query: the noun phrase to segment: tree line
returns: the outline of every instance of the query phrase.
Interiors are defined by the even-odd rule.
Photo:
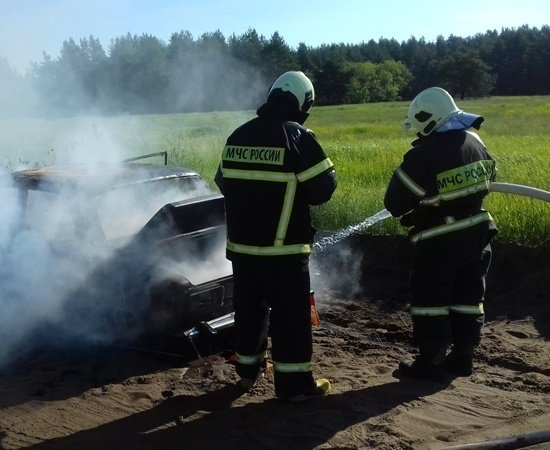
[[[265,98],[269,84],[280,74],[288,70],[302,70],[313,80],[316,90],[316,103],[323,105],[404,100],[411,98],[424,88],[437,85],[446,89],[457,98],[497,95],[550,95],[550,27],[535,28],[524,27],[489,31],[469,37],[438,37],[434,43],[412,37],[403,42],[383,38],[357,44],[329,44],[313,47],[300,43],[296,49],[291,48],[277,31],[267,38],[250,29],[241,35],[232,35],[227,38],[219,31],[204,34],[195,39],[188,31],[173,33],[168,43],[147,33],[140,36],[128,34],[112,39],[107,52],[98,39],[92,36],[76,41],[72,38],[63,42],[59,57],[54,59],[44,52],[42,61],[33,63],[27,73],[20,75],[11,69],[6,60],[0,58],[0,79],[10,81],[9,94],[34,100],[33,109],[36,114],[69,115],[96,112],[111,114],[128,113],[167,113],[201,111],[249,109],[257,107]],[[31,88],[36,97],[28,93]]]

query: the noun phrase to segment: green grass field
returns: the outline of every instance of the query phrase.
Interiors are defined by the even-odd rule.
[[[237,126],[255,115],[254,111],[183,114],[47,120],[5,121],[0,125],[0,132],[5,138],[0,147],[4,168],[12,170],[22,165],[31,166],[79,160],[84,153],[87,159],[124,158],[141,154],[168,150],[170,164],[186,166],[198,170],[214,187],[213,178],[226,137]],[[414,138],[413,134],[406,135],[400,130],[409,102],[314,107],[306,125],[313,130],[337,168],[338,188],[330,202],[314,209],[314,224],[319,230],[335,231],[360,222],[384,208],[382,201],[387,182]],[[457,102],[463,110],[483,115],[486,120],[479,133],[498,164],[498,181],[527,185],[550,191],[550,97],[501,97]],[[524,245],[550,247],[550,203],[507,194],[492,193],[486,201],[486,207],[492,214],[500,229],[499,240],[516,242]],[[395,219],[386,219],[366,231],[374,234],[393,234],[406,232]]]

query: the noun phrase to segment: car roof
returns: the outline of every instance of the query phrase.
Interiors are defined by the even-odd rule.
[[[33,169],[27,169],[10,173],[15,185],[19,188],[36,189],[56,192],[69,187],[78,189],[83,191],[99,193],[115,188],[129,185],[170,178],[201,178],[196,171],[182,167],[163,165],[132,163],[94,163],[78,165],[52,166]]]

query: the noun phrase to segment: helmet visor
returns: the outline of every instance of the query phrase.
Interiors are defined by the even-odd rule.
[[[482,116],[461,111],[459,111],[451,116],[451,117],[436,129],[437,132],[444,132],[454,130],[464,130],[468,129],[472,127],[479,129],[484,119]]]

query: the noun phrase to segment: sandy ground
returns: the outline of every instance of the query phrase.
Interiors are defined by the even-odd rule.
[[[4,449],[28,448],[49,449],[317,449],[442,449],[463,444],[550,430],[550,258],[543,251],[510,245],[495,245],[495,255],[488,283],[484,340],[475,357],[475,372],[471,377],[451,379],[443,383],[397,379],[393,373],[399,361],[411,355],[407,280],[408,248],[402,239],[354,237],[336,251],[326,251],[312,262],[312,275],[321,322],[314,330],[315,374],[331,379],[334,391],[325,399],[292,405],[274,399],[271,371],[247,394],[234,387],[237,378],[229,361],[230,336],[223,336],[214,345],[202,344],[203,359],[183,358],[185,341],[163,354],[122,347],[96,348],[78,352],[36,352],[0,374],[0,447]],[[550,448],[549,442],[528,448]]]

